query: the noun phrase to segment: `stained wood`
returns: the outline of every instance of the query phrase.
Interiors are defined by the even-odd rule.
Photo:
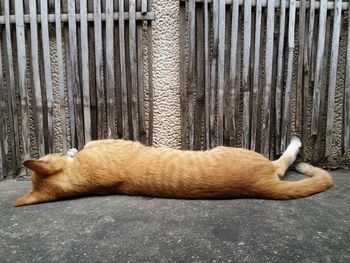
[[[113,50],[114,46],[114,36],[113,7],[113,0],[109,0],[105,2],[106,4],[106,27],[105,44],[106,48],[105,55],[105,80],[106,90],[107,112],[107,138],[116,138],[115,119],[116,114],[115,107],[115,93],[114,88],[115,90],[114,69],[114,54]]]
[[[120,54],[120,59],[119,64],[120,62],[121,78],[122,102],[122,118],[123,134],[123,138],[128,140],[129,136],[128,111],[128,95],[127,90],[126,71],[125,50],[125,34],[124,13],[124,0],[119,0],[119,14],[120,18],[119,25],[119,32]]]
[[[230,58],[230,62],[228,82],[229,84],[230,110],[230,114],[228,118],[229,120],[229,126],[231,131],[230,138],[230,145],[234,145],[235,141],[236,121],[236,114],[237,116],[236,107],[236,103],[237,97],[236,90],[240,88],[236,85],[237,71],[237,50],[238,48],[237,43],[238,39],[239,17],[239,5],[237,1],[232,4],[231,25],[231,35]]]
[[[19,134],[18,117],[16,107],[16,88],[15,84],[13,59],[12,44],[11,30],[10,19],[10,13],[9,0],[4,0],[3,5],[4,3],[5,25],[6,51],[6,58],[8,74],[9,86],[7,90],[8,98],[9,126],[11,154],[11,163],[12,161],[11,167],[13,174],[16,174],[20,166],[19,163],[19,144],[20,146],[19,138],[20,138]]]
[[[16,0],[15,4],[16,26],[17,51],[18,83],[21,105],[21,114],[22,120],[21,124],[22,128],[21,134],[23,147],[23,159],[30,159],[30,138],[29,131],[28,127],[30,126],[29,117],[29,102],[27,86],[26,77],[26,54],[24,29],[23,14],[23,2],[20,0]]]
[[[189,0],[188,13],[188,22],[189,26],[188,31],[189,39],[188,70],[187,88],[188,116],[188,141],[189,149],[194,149],[194,113],[193,98],[195,90],[195,78],[194,80],[195,72],[195,11],[196,13],[195,6],[195,0]]]
[[[138,108],[139,126],[139,130],[140,142],[144,144],[146,144],[147,135],[146,128],[145,104],[144,93],[145,92],[144,87],[144,68],[143,47],[144,49],[143,42],[143,32],[142,21],[137,27],[137,78],[138,100]]]
[[[187,149],[187,128],[188,130],[187,123],[188,118],[187,103],[186,79],[185,81],[187,71],[186,68],[186,56],[185,52],[186,48],[186,33],[185,35],[186,27],[186,12],[185,10],[186,6],[185,2],[180,2],[179,19],[180,19],[179,23],[180,37],[180,106],[181,128],[181,149]]]
[[[319,28],[318,32],[317,51],[316,64],[315,73],[315,77],[313,97],[312,123],[311,128],[312,135],[316,135],[318,130],[319,121],[320,115],[319,116],[320,108],[320,91],[322,83],[321,82],[321,68],[323,63],[324,55],[325,34],[327,15],[327,0],[320,0],[320,7]]]
[[[133,140],[139,140],[139,132],[138,109],[138,100],[137,77],[137,50],[136,43],[137,45],[136,38],[136,21],[135,16],[136,8],[136,4],[135,0],[130,0],[129,3],[129,57],[130,61],[131,89],[131,106],[132,126]]]
[[[85,143],[91,141],[91,120],[90,103],[89,70],[89,44],[88,35],[87,12],[87,4],[85,0],[80,0],[80,11],[81,19],[80,24],[81,42],[80,40],[81,48],[81,71],[82,85],[83,107],[84,135],[85,139]],[[107,70],[108,72],[108,67]]]
[[[35,0],[30,0],[29,3],[30,11],[29,9],[31,22],[30,25],[30,30],[31,62],[33,85],[34,100],[33,102],[35,109],[35,115],[34,113],[36,132],[36,136],[38,147],[38,152],[41,157],[45,154],[44,128],[43,121],[43,110],[42,95],[40,78],[39,63],[39,52],[38,54],[39,46],[38,38],[37,21],[36,17],[37,15],[37,9]]]
[[[149,118],[148,123],[148,145],[152,146],[153,144],[154,118],[153,111],[154,113],[153,92],[153,67],[152,69],[153,63],[153,48],[152,41],[153,37],[152,28],[152,22],[148,20],[147,27],[147,36],[149,41],[148,42],[148,97],[149,105],[148,114]]]
[[[101,8],[101,0],[94,0],[94,37],[95,43],[94,41],[95,47],[95,66],[96,72],[95,76],[96,82],[97,106],[98,136],[98,138],[105,138],[104,127],[106,119],[105,118],[105,110],[104,91],[102,82],[103,80],[102,61],[103,63],[102,42],[102,31]]]
[[[204,79],[205,101],[205,148],[208,149],[210,148],[210,75],[209,48],[209,23],[208,4],[208,0],[205,0],[204,3],[204,57]]]
[[[286,24],[285,26],[286,12],[286,0],[281,0],[280,10],[279,23],[279,35],[277,59],[277,77],[276,81],[275,102],[275,114],[276,118],[275,123],[276,121],[275,127],[276,147],[275,147],[277,156],[281,153],[280,151],[281,137],[281,127],[282,105],[282,96],[283,86],[284,52],[284,46],[285,30]]]
[[[205,99],[204,76],[204,26],[203,21],[204,23],[204,12],[203,5],[199,4],[196,9],[196,87],[196,93],[194,111],[194,149],[197,150],[201,149],[202,131],[202,120],[203,116]]]
[[[220,19],[219,18],[218,27],[218,76],[217,107],[217,128],[218,132],[217,136],[217,145],[223,145],[223,126],[224,114],[223,116],[224,110],[224,99],[225,83],[224,79],[225,59],[225,2],[219,0],[218,7],[218,11]]]
[[[337,72],[338,56],[340,36],[341,22],[342,4],[342,0],[335,0],[334,16],[332,38],[331,54],[330,63],[330,71],[329,76],[328,95],[327,115],[326,132],[326,136],[325,155],[326,157],[330,155],[331,151],[333,133],[335,104],[335,96],[336,84]]]
[[[269,156],[270,146],[270,136],[271,114],[271,103],[272,81],[272,74],[273,52],[273,42],[274,28],[275,6],[275,1],[268,1],[267,12],[266,50],[265,63],[265,75],[264,98],[264,103],[262,131],[262,140],[261,151],[265,156]]]
[[[347,45],[346,69],[345,89],[344,90],[344,136],[343,134],[344,141],[344,145],[343,150],[345,151],[350,149],[350,16],[348,16],[348,20]]]
[[[218,2],[214,0],[212,7],[212,16],[213,36],[212,57],[210,77],[210,131],[209,131],[211,139],[210,143],[210,147],[212,148],[216,146],[215,140],[216,136],[215,131],[216,129],[214,125],[215,125],[215,111],[216,97],[216,93],[215,88],[217,84],[217,74],[218,52],[218,45],[219,39],[218,41],[219,14]]]
[[[284,152],[288,143],[288,132],[290,128],[290,103],[291,89],[293,74],[293,69],[294,49],[295,45],[294,40],[295,23],[296,9],[296,2],[292,0],[289,7],[289,15],[288,38],[288,53],[287,72],[285,88],[283,109],[282,122],[281,146],[281,152]]]
[[[5,116],[7,108],[5,101],[5,91],[4,86],[3,71],[3,67],[2,60],[3,62],[2,47],[2,31],[0,28],[0,93],[0,146],[0,181],[4,178],[8,177],[8,172],[6,159],[7,143],[7,127],[6,120]]]
[[[304,88],[303,84],[304,76],[304,54],[305,32],[305,27],[306,5],[306,0],[301,0],[299,3],[301,4],[299,10],[299,14],[298,37],[298,64],[297,71],[296,90],[295,88],[296,94],[296,101],[295,128],[295,133],[301,134],[302,127],[303,123],[302,113],[303,107],[303,92]]]
[[[244,3],[244,32],[243,47],[244,45],[243,54],[242,79],[243,101],[243,123],[242,146],[245,148],[250,148],[250,112],[251,114],[250,107],[251,109],[250,100],[251,93],[250,90],[250,84],[248,81],[249,68],[250,64],[251,28],[251,14],[252,10],[251,4],[251,0],[246,0]]]

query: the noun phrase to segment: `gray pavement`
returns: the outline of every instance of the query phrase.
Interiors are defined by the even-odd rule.
[[[212,200],[180,200],[143,197],[113,196],[91,197],[16,208],[11,207],[14,201],[30,190],[31,184],[27,181],[0,181],[0,262],[223,262],[350,262],[350,171],[339,170],[332,172],[335,183],[334,187],[323,193],[299,200],[281,201],[250,199]],[[289,172],[287,180],[300,179],[300,175]]]

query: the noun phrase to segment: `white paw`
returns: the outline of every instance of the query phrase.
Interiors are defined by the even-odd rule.
[[[296,148],[299,149],[302,145],[300,138],[296,136],[292,136],[290,144],[291,145]]]
[[[78,151],[76,148],[71,148],[73,149],[68,150],[67,155],[68,157],[73,158],[77,155]]]

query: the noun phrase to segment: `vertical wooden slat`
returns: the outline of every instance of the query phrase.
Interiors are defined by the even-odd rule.
[[[330,65],[330,70],[328,92],[328,106],[327,115],[326,134],[325,157],[329,156],[331,152],[332,137],[334,122],[335,93],[337,73],[338,55],[340,36],[341,22],[342,4],[342,0],[335,0],[334,17],[333,25],[331,54]]]
[[[38,58],[39,56],[38,52],[39,48],[38,40],[37,23],[37,15],[36,0],[30,0],[29,4],[30,10],[30,26],[31,54],[32,72],[34,95],[34,104],[35,112],[34,116],[35,120],[36,134],[38,146],[38,150],[39,156],[43,156],[45,153],[44,130],[43,123],[43,113],[42,96],[40,79],[39,62]]]
[[[105,138],[104,130],[105,120],[105,109],[104,94],[102,82],[103,78],[102,63],[103,59],[102,54],[103,49],[102,44],[102,32],[101,9],[101,4],[100,0],[94,0],[94,21],[95,53],[95,66],[96,72],[95,76],[96,82],[97,106],[97,116],[98,128],[97,132],[99,138]]]
[[[281,153],[285,150],[287,143],[287,134],[290,127],[290,96],[293,74],[293,70],[294,48],[294,38],[295,22],[296,8],[296,4],[295,0],[291,0],[289,8],[289,15],[288,38],[288,58],[286,83],[285,85],[284,100],[282,120],[282,124],[281,147]]]
[[[2,46],[2,36],[3,32],[0,28],[0,181],[8,176],[8,173],[6,159],[6,154],[7,136],[7,132],[6,127],[7,127],[5,115],[6,113],[5,92],[4,87],[3,70],[3,66],[2,61],[3,63]]]
[[[77,147],[76,138],[75,116],[75,108],[73,94],[73,85],[74,85],[73,81],[72,68],[71,61],[69,53],[70,52],[69,41],[69,30],[67,26],[63,26],[63,35],[65,44],[64,46],[66,58],[66,81],[67,89],[68,105],[69,117],[70,139],[70,145],[73,147]],[[62,12],[66,14],[68,13],[68,5],[67,1],[63,1],[62,4]]]
[[[55,15],[56,37],[57,66],[58,74],[58,79],[60,103],[60,116],[62,131],[62,136],[63,150],[65,153],[68,149],[67,132],[66,120],[65,99],[64,74],[63,61],[62,38],[61,15],[60,17],[61,11],[61,5],[60,0],[55,0]]]
[[[251,34],[251,0],[245,0],[244,3],[244,25],[243,56],[242,79],[243,101],[243,122],[242,145],[245,149],[250,147],[250,95],[251,97],[250,90],[250,86],[248,80],[249,69],[250,61],[250,56]]]
[[[90,102],[90,98],[89,75],[89,52],[88,35],[87,12],[87,4],[85,0],[80,0],[80,13],[81,17],[80,21],[81,41],[81,60],[82,82],[82,88],[83,104],[84,126],[84,130],[85,142],[91,141],[91,123]]]
[[[189,27],[188,31],[189,39],[188,71],[187,90],[187,98],[188,106],[187,104],[188,116],[188,139],[189,149],[193,149],[194,145],[194,122],[193,97],[195,86],[194,74],[195,64],[195,11],[196,13],[195,6],[195,0],[189,0],[188,13],[188,21]]]
[[[238,34],[239,12],[239,5],[238,1],[234,1],[232,5],[231,29],[231,38],[230,55],[230,59],[229,64],[230,62],[229,73],[229,79],[228,84],[229,82],[230,104],[230,111],[231,109],[229,120],[229,126],[231,131],[230,140],[230,145],[234,145],[232,144],[235,143],[236,121],[236,102],[237,98],[236,89],[240,89],[236,85],[237,71],[237,48]]]
[[[133,140],[139,140],[139,126],[137,110],[138,106],[138,101],[137,78],[137,65],[136,56],[137,50],[136,43],[137,45],[136,38],[136,5],[135,0],[130,0],[129,3],[129,51],[130,55],[129,57],[130,61],[131,85],[131,108],[132,124]]]
[[[9,86],[7,90],[8,98],[8,107],[9,127],[10,139],[11,151],[12,159],[11,157],[12,165],[12,173],[16,174],[19,167],[18,163],[19,161],[19,137],[18,117],[16,109],[15,85],[14,72],[13,58],[12,47],[11,33],[10,18],[10,13],[9,0],[4,0],[5,27],[6,47],[7,63]]]
[[[323,146],[325,145],[324,139],[325,137],[325,132],[324,132],[326,124],[326,118],[324,117],[327,113],[326,96],[327,96],[326,91],[326,85],[328,78],[328,64],[330,49],[331,39],[330,34],[331,36],[331,19],[327,19],[326,23],[325,34],[324,51],[322,64],[320,76],[321,87],[319,97],[320,95],[319,111],[320,109],[319,115],[320,117],[318,126],[318,130],[317,134],[313,137],[314,141],[313,148],[313,162],[320,162],[322,158],[324,158],[325,154]]]
[[[305,32],[305,26],[306,4],[306,0],[302,0],[298,3],[300,3],[299,14],[298,37],[298,62],[297,71],[296,90],[295,88],[296,94],[296,100],[295,127],[295,131],[300,134],[301,133],[302,125],[306,125],[306,120],[303,124],[302,114],[303,106],[303,99],[304,81],[303,83],[304,77],[304,67],[303,69],[304,61],[304,54]]]
[[[53,113],[53,105],[54,107],[53,98],[52,81],[51,77],[51,73],[50,50],[49,43],[48,20],[48,10],[46,1],[41,1],[41,21],[42,43],[43,50],[44,68],[45,86],[46,94],[47,106],[46,104],[47,110],[48,136],[47,141],[48,146],[48,150],[51,154],[54,150],[54,140],[53,135],[54,137]]]
[[[129,139],[129,135],[128,114],[128,104],[126,75],[126,71],[125,50],[125,23],[124,18],[125,20],[124,11],[124,0],[119,0],[119,32],[120,54],[120,61],[121,79],[122,101],[122,118],[123,134],[123,138],[125,139]]]
[[[15,5],[16,28],[17,48],[18,70],[18,83],[19,87],[21,104],[22,126],[22,135],[23,151],[24,159],[30,159],[30,138],[28,126],[30,125],[29,120],[29,101],[27,88],[26,75],[26,54],[24,29],[23,2],[20,0],[16,0]]]
[[[88,22],[88,38],[90,39],[89,46],[89,50],[88,54],[89,60],[89,78],[90,96],[91,118],[91,140],[95,140],[98,138],[97,129],[98,131],[97,109],[97,104],[96,83],[96,79],[95,56],[95,49],[94,28],[94,24],[90,22],[89,24]],[[94,1],[88,1],[87,10],[87,12],[93,14],[94,12]]]
[[[141,7],[141,13],[144,13],[142,14],[147,13],[147,0],[142,0]]]
[[[187,98],[186,83],[185,78],[187,72],[186,67],[186,51],[185,53],[186,47],[186,31],[186,2],[180,0],[179,19],[180,41],[180,104],[181,126],[181,149],[187,149],[187,121],[188,123]]]
[[[261,150],[263,155],[267,156],[269,155],[270,147],[270,136],[271,114],[271,102],[272,80],[273,53],[274,28],[275,6],[275,0],[269,0],[267,8],[267,22],[266,41],[266,45],[265,68],[265,75],[264,98],[264,117],[262,125],[262,145]]]
[[[217,79],[217,70],[218,48],[218,28],[219,16],[218,1],[214,1],[212,5],[212,10],[213,16],[212,14],[213,23],[212,21],[213,27],[213,36],[212,57],[210,77],[210,131],[210,135],[211,139],[210,146],[212,149],[215,145],[215,128],[214,126],[215,122],[215,118],[216,90],[215,90]]]
[[[350,149],[350,16],[348,16],[348,30],[347,35],[348,33],[347,40],[347,47],[346,68],[346,75],[344,91],[344,136],[343,134],[344,142],[344,149],[342,150],[346,151]],[[350,5],[350,0],[349,3]]]
[[[203,62],[204,54],[204,44],[203,46],[204,38],[204,13],[203,4],[197,4],[196,19],[196,86],[197,84],[194,112],[194,149],[198,151],[201,147],[202,131],[202,119],[204,108],[205,91],[204,86],[204,60]]]
[[[83,114],[82,105],[81,90],[79,74],[78,63],[77,36],[76,31],[75,8],[75,1],[68,1],[68,15],[69,37],[69,57],[72,68],[71,67],[72,73],[73,95],[74,99],[75,113],[76,129],[77,143],[78,149],[82,149],[84,145],[84,131]]]
[[[205,145],[208,150],[210,147],[210,94],[210,78],[209,73],[210,75],[209,60],[209,25],[208,4],[208,0],[204,0],[204,79],[205,101]]]
[[[115,125],[115,95],[114,88],[115,90],[114,83],[114,54],[113,50],[114,44],[114,33],[113,35],[114,30],[113,11],[113,0],[107,0],[106,3],[106,38],[105,43],[106,47],[105,56],[105,76],[106,90],[107,112],[107,138],[113,138],[116,136]]]
[[[318,131],[319,120],[320,116],[319,114],[320,108],[320,91],[322,83],[321,82],[322,77],[321,73],[323,63],[324,55],[325,34],[327,15],[327,0],[320,0],[320,7],[319,28],[318,33],[317,52],[315,74],[314,90],[313,97],[312,119],[312,123],[311,128],[312,135],[316,135]]]
[[[312,58],[314,57],[313,50],[314,44],[313,42],[315,34],[315,7],[316,1],[314,0],[310,0],[309,13],[309,22],[307,46],[309,57]],[[313,63],[314,59],[310,59],[310,63],[309,61],[310,67],[310,80],[314,80],[314,76]]]
[[[224,97],[225,83],[224,79],[225,59],[225,6],[225,1],[219,1],[218,6],[218,12],[220,18],[218,24],[218,77],[217,108],[217,120],[218,140],[217,145],[223,145],[223,122],[224,118],[223,114],[224,108]]]
[[[279,31],[278,54],[277,69],[276,92],[275,98],[276,118],[275,132],[276,140],[276,154],[278,155],[280,154],[281,134],[281,130],[282,100],[283,78],[284,55],[284,43],[285,29],[286,7],[286,0],[281,0],[280,12],[279,23]]]
[[[148,47],[148,90],[149,110],[148,133],[148,145],[152,146],[153,142],[153,130],[154,126],[153,115],[154,108],[153,107],[153,46],[152,44],[153,40],[152,25],[152,21],[148,21],[147,24]],[[147,2],[147,8],[149,12],[151,9],[151,1],[149,0]]]

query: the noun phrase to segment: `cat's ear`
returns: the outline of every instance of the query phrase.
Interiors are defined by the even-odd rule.
[[[54,173],[54,170],[50,164],[50,162],[46,160],[27,160],[23,162],[23,165],[27,168],[35,172],[39,175],[43,175],[46,176],[51,174]]]
[[[27,194],[19,199],[14,203],[14,207],[29,205],[40,203],[42,203],[50,201],[49,198],[47,198],[45,194],[38,192],[31,192]]]

